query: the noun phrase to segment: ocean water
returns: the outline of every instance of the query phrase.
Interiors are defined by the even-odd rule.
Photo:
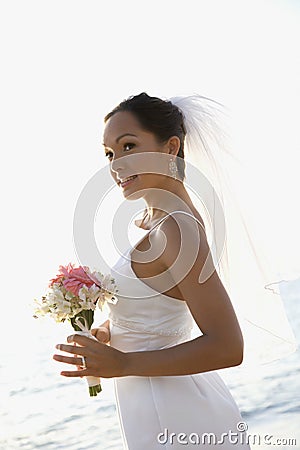
[[[1,402],[0,407],[0,450],[60,449],[77,450],[123,450],[114,396],[113,380],[102,380],[103,392],[97,397],[93,398],[89,397],[85,379],[67,379],[58,374],[65,366],[52,360],[52,356],[55,352],[55,344],[65,341],[66,336],[73,332],[68,324],[55,324],[49,319],[35,320],[25,314],[21,321],[22,327],[17,322],[1,340],[0,379]],[[288,449],[300,449],[300,350],[279,361],[265,366],[259,371],[242,376],[235,368],[224,369],[219,372],[237,402],[249,433],[257,436],[250,442],[253,449],[283,448]],[[283,283],[282,289],[286,310],[298,340],[300,342],[300,282]],[[270,436],[265,441],[264,435]]]

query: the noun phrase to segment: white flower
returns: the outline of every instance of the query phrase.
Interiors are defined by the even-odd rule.
[[[51,312],[48,302],[44,299],[46,298],[44,296],[41,303],[39,302],[35,299],[36,306],[34,314],[35,317],[42,316],[44,316],[50,312]]]
[[[104,300],[110,303],[115,304],[118,302],[118,299],[116,295],[112,292],[104,292],[103,295]]]
[[[90,288],[83,286],[79,291],[79,297],[81,301],[80,303],[89,301],[90,302],[96,303],[101,291],[94,283]]]
[[[101,294],[101,290],[94,284],[89,288],[85,286],[83,286],[79,291],[79,298],[80,298],[79,302],[78,302],[83,310],[95,310],[97,301],[99,298]]]
[[[81,306],[82,310],[95,310],[96,308],[96,304],[93,302],[89,300],[85,301],[81,301],[79,302]]]
[[[50,318],[51,317],[57,322],[62,322],[70,318],[68,314],[64,313],[60,313],[54,312],[50,314]]]
[[[73,312],[74,314],[71,302],[67,299],[59,286],[56,284],[49,288],[45,297],[45,308],[48,307],[48,312],[50,312],[52,317],[57,321],[61,321],[73,316]]]
[[[88,288],[84,285],[79,291],[79,299],[83,301],[87,301],[86,300],[88,293]]]
[[[70,302],[64,300],[58,302],[53,309],[53,312],[56,312],[62,314],[67,314],[69,315],[72,311]]]
[[[66,291],[64,295],[64,298],[69,301],[73,300],[73,299],[77,297],[72,293],[70,291]]]
[[[64,295],[58,287],[54,285],[53,287],[49,288],[46,294],[46,299],[49,304],[55,304],[64,301],[65,299]]]
[[[115,280],[112,278],[111,278],[110,274],[107,274],[103,279],[102,284],[102,288],[107,291],[111,292],[115,292],[116,290]]]
[[[119,301],[118,300],[117,296],[115,295],[118,290],[115,284],[115,281],[109,274],[104,277],[103,277],[101,293],[101,297],[98,302],[99,307],[102,311],[102,308],[105,302],[115,304]]]

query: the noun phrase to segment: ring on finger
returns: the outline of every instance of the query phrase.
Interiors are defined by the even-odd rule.
[[[81,357],[81,362],[80,367],[84,369],[88,368],[87,367],[86,364],[86,360],[85,356],[81,356],[80,359]]]

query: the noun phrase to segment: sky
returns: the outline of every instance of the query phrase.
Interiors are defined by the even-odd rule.
[[[33,297],[40,297],[60,264],[76,261],[72,232],[74,211],[81,191],[96,171],[107,164],[101,147],[104,115],[123,99],[143,91],[164,98],[184,94],[198,93],[224,103],[231,110],[233,147],[243,161],[248,164],[250,177],[249,194],[260,197],[263,206],[288,230],[285,248],[295,258],[295,238],[298,233],[299,220],[298,213],[299,172],[297,159],[300,148],[299,129],[300,72],[299,53],[300,31],[299,27],[300,7],[297,1],[223,1],[209,0],[180,2],[176,0],[143,2],[131,0],[127,1],[29,0],[25,2],[11,0],[0,5],[1,77],[1,150],[3,161],[1,166],[2,224],[1,240],[3,273],[2,297],[4,310],[11,313],[13,304],[15,323],[21,326]],[[112,212],[108,205],[97,219],[100,223]],[[118,191],[115,196],[122,202],[122,196]],[[106,242],[109,236],[97,237]]]

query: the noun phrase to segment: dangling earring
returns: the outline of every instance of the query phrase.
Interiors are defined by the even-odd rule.
[[[177,174],[178,170],[175,160],[172,158],[170,158],[169,166],[169,170],[171,174],[171,175],[176,181],[177,177]]]

